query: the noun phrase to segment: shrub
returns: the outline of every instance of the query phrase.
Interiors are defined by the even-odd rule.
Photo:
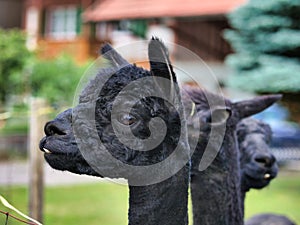
[[[40,97],[47,99],[50,104],[56,107],[60,107],[72,104],[74,93],[81,77],[86,69],[86,66],[78,66],[70,56],[63,55],[55,59],[49,60],[36,60],[32,66],[32,70],[30,76],[30,86],[32,95]]]
[[[30,58],[31,54],[27,49],[25,44],[26,40],[25,35],[21,31],[17,30],[6,30],[0,29],[0,53],[1,51],[0,58],[0,106],[3,106],[7,100],[8,95],[20,91],[24,86],[24,82],[23,77],[20,77],[21,72],[24,68],[27,61]]]

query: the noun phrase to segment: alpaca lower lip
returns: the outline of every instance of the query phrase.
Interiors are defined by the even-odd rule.
[[[49,150],[45,148],[43,148],[43,151],[48,154],[49,154],[53,153]]]
[[[246,179],[251,180],[251,182],[269,182],[272,178],[272,177],[271,173],[267,172],[266,172],[262,174],[261,173],[259,174],[253,175],[255,174],[250,175],[252,174],[246,174],[246,178],[247,177]]]

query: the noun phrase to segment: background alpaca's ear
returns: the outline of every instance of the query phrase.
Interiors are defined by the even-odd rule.
[[[150,67],[151,73],[154,78],[159,77],[164,78],[170,80],[170,82],[161,82],[157,80],[159,79],[155,79],[156,83],[160,88],[163,92],[167,93],[171,96],[173,95],[174,87],[174,82],[178,83],[177,82],[176,76],[170,61],[168,51],[164,44],[157,38],[153,37],[150,42],[149,44],[148,51],[148,55],[150,63]]]
[[[106,59],[109,60],[112,65],[118,67],[122,67],[129,64],[129,62],[124,59],[112,46],[108,44],[104,44],[101,48],[100,50],[100,54]]]
[[[251,116],[264,110],[282,98],[282,95],[278,94],[276,95],[268,95],[260,96],[250,100],[247,100],[234,103],[234,107],[238,110],[240,119]]]

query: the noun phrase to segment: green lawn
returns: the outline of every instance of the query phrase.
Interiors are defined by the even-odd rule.
[[[127,187],[125,186],[113,183],[106,183],[101,183],[71,186],[49,187],[45,188],[45,205],[44,224],[67,225],[106,225],[127,224],[128,194]],[[14,187],[10,188],[0,187],[0,193],[5,196],[10,203],[23,212],[27,213],[27,200],[28,190],[24,187]],[[0,215],[0,225],[4,224],[5,216]],[[20,223],[10,220],[9,225],[20,225]],[[7,211],[7,209],[3,207],[0,202],[0,210]],[[17,213],[10,212],[15,215]]]
[[[128,194],[127,187],[113,183],[97,183],[95,184],[69,186],[51,187],[47,187],[45,193],[45,215],[44,224],[67,225],[116,225],[127,224]],[[252,191],[247,195],[246,206],[246,218],[256,213],[263,212],[275,212],[287,215],[294,220],[300,225],[300,173],[296,175],[285,175],[281,174],[277,179],[273,181],[271,185],[265,189],[260,191]],[[27,189],[24,187],[0,187],[0,193],[6,197],[14,206],[26,213],[27,209]],[[4,224],[5,219],[5,215],[0,215],[0,225]],[[8,225],[19,225],[21,224],[10,220]],[[0,210],[7,211],[7,209],[0,205]]]

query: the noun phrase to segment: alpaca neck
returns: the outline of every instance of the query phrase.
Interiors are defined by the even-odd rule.
[[[249,182],[243,173],[241,173],[241,207],[243,215],[244,217],[245,201],[247,192],[250,190],[251,186],[249,186]]]
[[[146,186],[129,186],[129,225],[156,225],[160,224],[169,225],[187,225],[188,223],[187,205],[188,199],[189,168],[187,164],[175,175],[159,183]]]
[[[245,204],[246,192],[245,191],[241,191],[241,208],[243,216],[244,217]]]
[[[191,191],[193,206],[193,215],[194,225],[243,225],[243,214],[241,208],[241,201],[240,178],[239,170],[238,151],[234,137],[234,133],[229,133],[227,130],[223,144],[223,145],[217,156],[209,167],[204,171],[198,171],[194,166],[192,170],[191,185]],[[202,151],[201,156],[205,147],[199,145],[195,151]],[[194,160],[198,155],[194,153],[192,162],[200,160],[198,159]]]

